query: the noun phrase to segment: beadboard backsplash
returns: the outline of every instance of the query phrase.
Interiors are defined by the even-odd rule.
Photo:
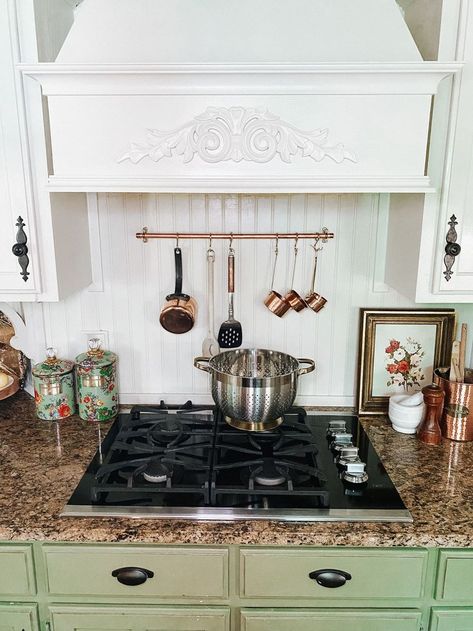
[[[143,244],[134,234],[146,225],[151,231],[304,232],[317,230],[325,226],[335,233],[335,239],[327,243],[319,256],[317,290],[329,300],[318,315],[307,309],[298,314],[292,311],[280,320],[264,307],[263,300],[270,286],[274,241],[236,241],[236,280],[235,315],[243,325],[244,345],[281,350],[297,357],[311,357],[317,362],[316,372],[300,378],[298,402],[303,405],[352,405],[354,401],[358,332],[358,311],[360,307],[404,307],[413,305],[383,283],[387,215],[381,195],[271,195],[261,196],[227,195],[101,194],[89,196],[94,282],[88,289],[60,303],[24,305],[27,322],[37,327],[37,345],[49,344],[57,347],[62,357],[73,358],[86,347],[87,337],[101,332],[107,346],[119,355],[121,403],[181,402],[189,397],[195,402],[210,402],[208,376],[193,367],[193,358],[201,353],[202,342],[207,333],[206,241],[181,241],[184,270],[183,290],[197,299],[199,310],[196,324],[189,334],[171,335],[159,325],[159,314],[166,297],[174,288],[173,240],[156,240]],[[226,257],[228,242],[213,241],[216,254],[216,329],[226,317]],[[301,241],[294,288],[305,293],[309,288],[313,253],[309,242]],[[282,241],[275,286],[280,291],[286,291],[290,282],[293,242]]]

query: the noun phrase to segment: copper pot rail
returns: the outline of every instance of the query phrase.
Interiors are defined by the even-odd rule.
[[[334,233],[324,228],[321,232],[302,233],[235,233],[231,232],[221,233],[215,233],[211,232],[203,233],[189,233],[173,232],[165,233],[149,232],[147,227],[143,227],[142,231],[136,233],[136,238],[141,239],[145,243],[150,239],[174,239],[178,241],[181,239],[204,239],[208,240],[221,239],[239,240],[246,239],[253,239],[257,240],[266,239],[307,239],[320,240],[324,242],[335,237]]]

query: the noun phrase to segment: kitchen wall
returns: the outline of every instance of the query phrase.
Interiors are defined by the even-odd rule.
[[[173,403],[188,398],[201,403],[209,400],[207,375],[193,368],[193,358],[200,354],[202,342],[207,332],[206,295],[206,242],[181,240],[184,264],[184,291],[196,297],[199,305],[198,322],[190,333],[180,336],[169,334],[159,326],[159,312],[167,294],[173,289],[173,241],[154,240],[144,244],[133,236],[145,225],[156,231],[293,231],[311,231],[326,226],[336,234],[335,240],[327,243],[319,257],[318,289],[329,301],[319,315],[307,310],[298,314],[290,312],[281,320],[270,313],[262,303],[270,284],[273,241],[236,241],[236,315],[243,325],[244,345],[282,350],[296,356],[315,358],[317,371],[300,379],[299,403],[306,405],[351,405],[354,401],[358,332],[358,311],[360,307],[409,307],[410,302],[383,284],[387,215],[385,197],[376,195],[291,195],[257,196],[231,195],[99,194],[90,196],[90,222],[95,281],[90,288],[60,303],[24,305],[27,321],[34,330],[38,353],[42,354],[45,343],[56,346],[62,356],[71,358],[85,349],[88,336],[101,331],[107,346],[119,354],[121,399],[123,403],[136,402],[151,403],[164,399]],[[216,326],[226,317],[225,270],[227,242],[213,241],[216,254]],[[301,242],[295,287],[302,292],[309,288],[312,261],[310,243]],[[284,292],[290,282],[292,243],[281,242],[276,288]]]

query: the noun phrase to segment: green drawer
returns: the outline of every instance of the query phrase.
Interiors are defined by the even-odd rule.
[[[304,549],[269,549],[240,549],[240,593],[242,597],[250,598],[265,597],[324,600],[371,599],[419,599],[422,595],[428,554],[426,550],[334,549],[330,550]],[[308,575],[313,571],[326,568],[341,570],[350,574],[352,578],[339,588],[328,588],[320,585]]]
[[[435,598],[442,601],[465,601],[469,603],[473,603],[473,550],[445,550],[440,552],[439,561],[439,567],[436,587]]]
[[[36,589],[32,551],[31,547],[27,545],[0,545],[0,566],[2,570],[0,573],[0,598],[15,596],[28,596],[36,593]]]
[[[29,604],[17,605],[8,605],[0,603],[0,631],[39,631],[39,627],[37,615],[36,605]]]
[[[431,624],[429,628],[430,631],[470,631],[473,627],[473,609],[458,609],[448,609],[444,610],[440,609],[432,609],[432,615]]]
[[[145,629],[153,630],[180,631],[228,631],[229,625],[229,609],[222,607],[203,607],[197,608],[181,607],[177,608],[167,607],[138,607],[128,606],[124,607],[88,606],[52,606],[49,610],[51,618],[53,631],[69,631],[73,630],[88,631],[141,631]]]
[[[279,609],[274,610],[266,609],[244,609],[241,613],[241,631],[372,631],[416,631],[420,630],[421,612],[414,610],[339,610],[335,611],[323,610],[318,611]]]
[[[44,545],[43,549],[47,573],[47,584],[49,593],[55,595],[68,595],[118,596],[128,600],[134,597],[189,598],[210,598],[217,599],[226,598],[228,593],[228,551],[224,549],[194,547],[190,548],[123,546],[80,546]],[[149,570],[155,575],[142,584],[132,586],[122,584],[112,575],[112,571],[125,567],[137,567]]]

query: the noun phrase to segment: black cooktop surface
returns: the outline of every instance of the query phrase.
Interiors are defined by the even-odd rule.
[[[160,407],[136,406],[129,412],[118,416],[64,509],[63,516],[118,516],[214,520],[269,519],[288,521],[413,521],[357,417],[307,412],[301,408],[290,409],[279,428],[266,432],[250,432],[230,427],[217,408],[194,406],[189,402],[179,408],[170,410],[162,403]]]

